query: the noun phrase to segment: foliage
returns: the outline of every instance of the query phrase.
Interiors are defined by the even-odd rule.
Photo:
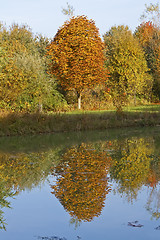
[[[105,82],[107,78],[104,67],[103,44],[98,31],[93,20],[89,20],[84,16],[77,17],[73,17],[68,21],[66,21],[62,27],[58,31],[54,39],[48,47],[48,54],[51,58],[52,62],[50,72],[54,75],[59,79],[61,84],[64,89],[69,90],[75,90],[77,94],[79,101],[79,109],[80,107],[80,103],[81,95],[84,89],[93,87],[93,85],[100,84]]]
[[[141,47],[137,39],[135,39],[132,33],[126,25],[126,27],[122,25],[117,27],[112,27],[104,36],[106,60],[106,66],[110,72],[109,81],[110,88],[114,103],[118,111],[122,110],[122,106],[126,103],[128,96],[132,96],[132,97],[136,98],[136,96],[141,94],[145,95],[146,91],[148,95],[152,85],[151,77],[147,74],[148,70],[146,61]]]
[[[148,21],[150,22],[143,23],[139,26],[138,27],[135,32],[135,36],[139,39],[140,43],[143,48],[145,53],[145,57],[147,62],[148,67],[152,76],[154,80],[153,85],[153,91],[154,95],[160,99],[160,28],[155,25],[152,22]]]
[[[111,160],[104,151],[95,149],[95,147],[91,144],[82,144],[76,148],[76,146],[69,149],[65,152],[63,156],[63,160],[56,168],[53,174],[57,176],[57,180],[56,184],[52,186],[53,192],[52,192],[59,200],[63,206],[70,214],[73,219],[77,222],[86,221],[90,221],[96,216],[100,215],[103,207],[106,194],[108,194],[110,190],[107,179],[107,174]]]
[[[84,92],[83,98],[82,99],[83,109],[86,110],[108,110],[106,109],[110,110],[114,109],[113,102],[111,96],[109,92],[109,89],[104,85],[99,85],[91,89],[86,89]]]
[[[52,109],[58,100],[60,103],[64,101],[62,95],[56,91],[56,87],[55,80],[47,74],[47,68],[48,62],[45,56],[46,50],[44,49],[48,43],[49,40],[44,38],[41,36],[34,36],[30,28],[24,25],[20,26],[15,24],[10,27],[9,31],[2,27],[0,34],[1,35],[0,42],[1,67],[0,72],[0,104],[1,108],[22,111],[33,111],[37,110],[40,105],[44,104],[47,109],[48,106]],[[56,98],[54,97],[56,94]]]

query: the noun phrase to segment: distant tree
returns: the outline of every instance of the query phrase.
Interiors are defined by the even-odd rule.
[[[73,6],[71,6],[67,1],[67,8],[62,8],[62,13],[65,15],[67,15],[71,17],[74,15],[74,10]]]
[[[149,5],[145,4],[145,8],[144,12],[141,16],[141,18],[140,18],[143,23],[146,22],[150,21],[153,22],[154,25],[160,26],[160,9],[158,1],[156,4],[154,4],[150,3]]]
[[[81,109],[81,97],[82,93],[85,88],[90,88],[97,84],[101,84],[105,82],[107,78],[107,75],[105,71],[104,64],[103,43],[101,39],[98,31],[93,20],[89,20],[84,16],[80,16],[76,17],[72,17],[69,21],[66,21],[62,27],[58,31],[54,39],[51,43],[48,48],[48,53],[52,60],[50,71],[55,76],[59,79],[62,87],[66,90],[75,90],[77,95],[78,101],[78,108]]]
[[[111,90],[111,95],[112,93],[114,103],[118,111],[121,111],[123,105],[126,101],[128,96],[132,96],[136,100],[136,95],[142,94],[149,93],[152,83],[151,77],[149,76],[148,71],[147,64],[144,55],[143,51],[137,39],[133,35],[127,26],[123,26],[113,27],[104,35],[105,51],[107,60],[106,61],[106,66],[110,73],[109,79],[109,83]]]

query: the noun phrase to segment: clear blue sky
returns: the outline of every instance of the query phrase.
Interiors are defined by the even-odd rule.
[[[156,4],[154,3],[160,2],[160,0],[1,0],[0,9],[0,21],[7,24],[7,26],[13,24],[11,23],[25,24],[29,25],[34,33],[40,33],[47,37],[54,37],[59,27],[62,26],[67,17],[62,14],[62,8],[67,6],[67,2],[74,7],[75,11],[75,15],[86,15],[89,19],[93,19],[99,29],[101,36],[113,26],[123,24],[128,25],[133,32],[140,23],[139,19],[145,8],[145,4],[149,5],[151,3]]]

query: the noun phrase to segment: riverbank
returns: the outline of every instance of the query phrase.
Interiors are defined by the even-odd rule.
[[[133,127],[156,126],[160,126],[160,111],[147,111],[145,107],[144,111],[140,108],[139,110],[135,109],[129,110],[125,110],[122,114],[118,114],[114,111],[102,111],[70,113],[58,113],[40,114],[36,113],[32,114],[28,113],[0,113],[0,136],[13,136],[20,135],[41,134],[46,133],[67,132],[74,131],[97,130],[103,130],[110,128]]]

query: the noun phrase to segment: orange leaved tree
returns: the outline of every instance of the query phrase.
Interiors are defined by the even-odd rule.
[[[84,89],[93,87],[94,85],[104,83],[107,77],[105,70],[104,65],[103,43],[100,37],[99,32],[93,20],[88,20],[86,16],[80,16],[76,17],[72,17],[69,21],[66,21],[62,27],[58,31],[50,45],[48,47],[48,54],[52,60],[50,69],[51,73],[59,79],[62,87],[66,90],[75,90],[77,94],[78,102],[78,108],[81,109],[81,96]]]

